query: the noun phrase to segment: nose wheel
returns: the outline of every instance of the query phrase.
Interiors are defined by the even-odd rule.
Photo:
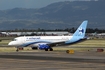
[[[20,50],[17,48],[16,52],[18,52]]]
[[[21,47],[19,48],[17,48],[16,52],[20,51],[18,50],[23,50],[23,48]]]

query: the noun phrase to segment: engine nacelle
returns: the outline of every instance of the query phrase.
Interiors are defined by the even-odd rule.
[[[32,48],[33,50],[38,49],[48,51],[53,51],[52,47],[48,46],[50,45],[42,44],[38,44],[40,45],[34,45]]]
[[[39,45],[39,49],[42,49],[40,50],[45,49],[49,49],[50,47],[50,46],[43,44],[44,45]]]

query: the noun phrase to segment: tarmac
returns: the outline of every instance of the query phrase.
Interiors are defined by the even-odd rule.
[[[0,70],[105,70],[105,52],[88,51],[75,51],[75,53],[73,54],[69,54],[64,51],[60,52],[62,51],[46,51],[48,52],[41,50],[36,50],[32,51],[27,51],[11,52],[0,52]]]

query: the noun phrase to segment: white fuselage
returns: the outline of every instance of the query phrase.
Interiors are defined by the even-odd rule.
[[[37,43],[33,45],[41,44],[52,43],[58,42],[67,41],[71,39],[73,37],[71,36],[23,36],[21,37],[13,38],[15,39],[8,44],[9,45],[18,45],[16,46],[23,44],[33,42],[37,42]]]

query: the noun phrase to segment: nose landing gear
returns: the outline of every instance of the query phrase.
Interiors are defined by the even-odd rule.
[[[17,48],[16,52],[20,51],[18,50],[23,50],[23,48]]]

